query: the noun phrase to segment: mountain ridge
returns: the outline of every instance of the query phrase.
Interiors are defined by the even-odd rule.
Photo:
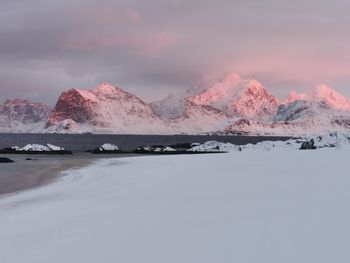
[[[87,132],[96,133],[137,134],[175,134],[184,133],[188,134],[209,133],[225,134],[280,135],[293,135],[343,130],[348,130],[350,126],[350,100],[326,85],[318,85],[308,92],[299,94],[292,91],[283,102],[274,97],[260,82],[253,79],[243,79],[234,73],[215,80],[207,79],[198,82],[186,91],[170,95],[163,100],[150,103],[145,103],[142,99],[127,91],[104,82],[89,90],[83,90],[74,88],[63,92],[59,97],[55,106],[52,110],[47,106],[43,104],[20,100],[9,100],[0,106],[0,131],[5,132],[17,131],[30,132],[41,132],[78,133]]]

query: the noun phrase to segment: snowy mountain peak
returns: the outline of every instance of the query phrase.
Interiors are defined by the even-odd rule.
[[[276,98],[267,91],[261,83],[253,79],[243,79],[235,74],[229,74],[227,77],[213,85],[200,94],[190,97],[189,100],[199,105],[207,105],[224,111],[233,116],[246,117],[254,119],[269,116],[275,114],[280,103]]]
[[[324,102],[328,104],[331,108],[342,111],[350,111],[350,100],[337,92],[330,87],[326,85],[322,84],[315,87],[309,92],[305,94],[304,93],[298,94],[295,92],[291,92],[288,96],[285,101],[285,103],[289,103],[293,102],[297,100],[302,100],[316,102]]]
[[[256,80],[252,79],[254,80],[250,80],[246,81],[248,83],[243,87],[243,91],[246,93],[249,93],[258,95],[262,95],[266,96],[269,95],[267,91],[261,83]]]
[[[328,98],[326,97],[332,96],[337,93],[332,89],[332,88],[324,84],[321,84],[316,86],[311,90],[310,95],[311,96],[323,98]],[[339,95],[341,94],[336,94]]]
[[[62,94],[59,99],[54,110],[48,120],[48,127],[55,126],[60,127],[63,122],[68,122],[70,127],[74,127],[87,125],[91,125],[100,129],[114,129],[122,132],[125,127],[134,125],[136,130],[138,123],[153,121],[155,117],[150,107],[140,99],[134,95],[123,90],[106,83],[102,83],[96,88],[89,90],[72,89]]]
[[[100,84],[95,88],[90,91],[92,91],[96,92],[109,93],[114,93],[117,89],[117,88],[106,82],[103,82]]]
[[[334,90],[330,87],[326,85],[319,85],[312,89],[309,95],[310,99],[311,100],[315,100],[315,101],[319,100],[323,100],[328,103],[330,103],[330,106],[333,106],[338,108],[341,109],[345,107],[346,108],[349,106],[350,102],[349,100]]]
[[[235,73],[231,73],[229,74],[225,77],[224,78],[221,82],[222,82],[224,86],[231,86],[242,81],[241,77]]]
[[[304,100],[306,95],[306,94],[303,93],[299,94],[297,92],[293,91],[291,91],[286,98],[284,102],[286,104],[291,103],[298,100]]]
[[[242,79],[238,75],[234,74],[229,74],[228,76],[209,87],[203,92],[190,98],[190,100],[196,104],[201,105],[208,105],[219,108],[224,108],[229,101],[237,92],[240,88],[240,84],[242,83]]]

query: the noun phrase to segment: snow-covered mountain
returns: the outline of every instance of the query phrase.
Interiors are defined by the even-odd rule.
[[[297,120],[308,120],[311,118],[329,117],[335,113],[329,104],[323,101],[317,102],[319,101],[311,101],[297,100],[286,104],[284,104],[279,107],[277,113],[274,118],[274,122],[289,122]]]
[[[177,134],[181,133],[192,134],[204,133],[268,135],[298,135],[324,133],[336,131],[346,132],[350,131],[350,100],[325,85],[317,86],[309,92],[304,94],[290,93],[286,100],[282,103],[267,91],[262,84],[255,80],[241,78],[235,74],[230,74],[218,79],[207,78],[200,81],[184,92],[169,96],[163,100],[147,104],[136,96],[119,88],[106,83],[101,84],[95,88],[88,90],[72,89],[62,93],[52,111],[45,105],[22,100],[9,100],[0,106],[0,132],[56,132],[79,133],[89,132],[94,133],[138,134]]]
[[[255,80],[241,79],[237,74],[229,74],[219,79],[207,78],[200,81],[184,92],[174,95],[170,95],[163,100],[151,103],[150,105],[156,114],[161,117],[170,118],[180,118],[184,113],[189,101],[198,106],[207,106],[221,111],[231,118],[236,118],[240,117],[252,119],[260,119],[270,117],[276,114],[280,102],[264,88],[262,84]]]
[[[174,119],[183,117],[186,112],[191,110],[190,108],[196,105],[198,105],[195,107],[199,110],[201,105],[196,104],[190,101],[190,98],[196,95],[198,95],[204,92],[218,81],[220,81],[216,79],[211,77],[205,77],[194,84],[189,88],[182,92],[175,94],[171,94],[164,99],[159,101],[152,102],[150,105],[156,115],[160,117],[170,119]],[[203,107],[203,110],[208,109],[211,107]]]
[[[163,100],[150,103],[150,106],[155,114],[160,117],[171,119],[174,119],[182,117],[185,113],[186,109],[188,105],[188,101],[184,95],[183,94],[179,94],[175,95],[174,94],[170,94],[169,96],[164,99]]]
[[[10,99],[1,104],[0,105],[0,132],[31,132],[42,131],[45,123],[50,113],[50,109],[47,105],[40,103],[35,103],[28,100],[16,99]]]
[[[230,124],[218,133],[225,134],[277,135],[296,135],[319,134],[324,134],[335,131],[344,132],[348,132],[350,128],[350,112],[341,111],[331,106],[325,101],[313,101],[297,100],[289,103],[280,105],[277,112],[272,121],[268,122],[262,122],[245,119],[241,119]]]
[[[215,127],[226,120],[225,114],[218,110],[205,106],[199,106],[187,101],[183,101],[183,110],[179,116],[172,118],[163,118],[156,115],[151,107],[136,96],[117,87],[114,87],[106,83],[102,83],[97,87],[87,91],[76,89],[72,89],[63,93],[60,97],[54,109],[47,122],[47,131],[52,132],[85,132],[108,133],[150,134],[198,133],[211,131]]]
[[[276,113],[280,102],[264,88],[262,84],[255,80],[241,79],[237,74],[230,74],[222,80],[217,82],[202,93],[188,98],[197,105],[208,105],[224,111],[231,116],[253,119],[260,119],[272,116]]]
[[[298,100],[302,100],[316,102],[324,102],[328,104],[331,108],[342,111],[350,111],[350,100],[337,92],[330,87],[326,85],[318,85],[311,90],[307,93],[303,93],[299,94],[293,91],[288,95],[285,101],[285,103],[289,103]]]
[[[47,125],[49,131],[88,132],[97,132],[101,133],[105,132],[126,133],[161,133],[164,129],[163,122],[155,115],[150,107],[140,99],[134,95],[123,90],[117,87],[114,87],[106,83],[102,83],[97,87],[88,91],[76,89],[72,89],[63,93],[59,98],[55,108],[49,118]]]
[[[177,131],[177,133],[186,133],[190,134],[198,133],[206,133],[218,130],[224,127],[229,123],[231,118],[225,113],[221,111],[210,106],[197,105],[187,100],[184,100],[183,107],[183,112],[179,117],[174,119],[170,119],[170,125],[173,131]]]

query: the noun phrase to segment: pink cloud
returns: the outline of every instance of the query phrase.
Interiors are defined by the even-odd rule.
[[[126,48],[130,50],[134,51],[140,54],[144,55],[157,53],[168,47],[176,45],[178,42],[178,38],[174,35],[167,33],[163,32],[154,34],[141,36],[83,36],[77,37],[70,39],[64,43],[64,49],[87,50],[91,50],[110,48]]]
[[[81,16],[82,20],[87,24],[97,25],[114,26],[125,24],[135,24],[141,22],[141,16],[138,11],[133,9],[127,10],[122,11],[113,9],[97,8],[92,11],[90,10],[83,10]]]

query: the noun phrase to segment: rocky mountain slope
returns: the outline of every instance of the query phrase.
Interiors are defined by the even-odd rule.
[[[44,125],[49,115],[51,110],[47,105],[40,103],[35,103],[28,100],[16,99],[10,99],[12,100],[7,100],[2,104],[0,104],[0,132],[36,132],[43,131]]]

